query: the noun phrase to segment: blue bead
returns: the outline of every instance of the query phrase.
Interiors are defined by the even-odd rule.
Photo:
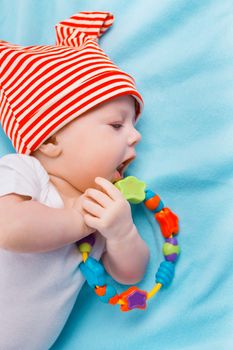
[[[150,190],[146,190],[145,193],[145,197],[144,201],[148,201],[147,200],[154,197],[155,195],[155,193],[154,192]]]
[[[175,268],[173,263],[167,261],[163,261],[160,265],[155,277],[156,277],[156,283],[160,283],[165,287],[169,285],[174,277],[174,274]]]
[[[106,285],[106,294],[103,296],[101,296],[99,297],[102,302],[104,303],[108,303],[109,302],[109,298],[110,299],[116,295],[117,294],[116,290],[113,286],[109,285]]]
[[[164,207],[164,205],[161,199],[158,206],[154,211],[153,209],[153,213],[155,213],[160,212]]]
[[[81,271],[85,278],[86,278],[87,282],[91,288],[94,288],[97,284],[98,286],[102,286],[107,283],[106,282],[106,274],[103,266],[93,258],[89,256],[85,263],[83,261],[79,266]]]

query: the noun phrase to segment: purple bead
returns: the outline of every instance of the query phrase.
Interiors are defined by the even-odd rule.
[[[89,236],[85,237],[82,239],[78,241],[78,245],[80,245],[82,243],[88,243],[93,247],[95,243],[95,241],[96,239],[94,234],[90,234]]]
[[[178,242],[176,238],[174,237],[170,238],[165,239],[166,242],[171,244],[174,245],[178,245]]]
[[[165,258],[167,261],[174,262],[177,260],[177,256],[179,256],[175,253],[165,256]]]
[[[145,292],[141,291],[136,291],[127,297],[128,301],[128,305],[129,309],[138,308],[136,307],[141,307],[145,308],[146,306],[146,302],[147,296]]]

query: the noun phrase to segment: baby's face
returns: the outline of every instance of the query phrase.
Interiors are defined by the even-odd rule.
[[[94,180],[96,176],[103,177],[112,182],[117,179],[117,169],[121,163],[136,156],[135,149],[136,144],[141,140],[141,135],[135,128],[135,99],[129,95],[125,95],[111,100],[100,105],[74,120],[58,132],[57,136],[63,147],[63,156],[65,164],[64,175],[67,181],[76,188],[83,192],[90,187],[96,187]]]

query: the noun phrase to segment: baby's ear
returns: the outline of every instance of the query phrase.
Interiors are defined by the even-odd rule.
[[[55,158],[59,156],[62,152],[62,149],[60,145],[57,141],[57,139],[55,135],[53,135],[40,146],[37,150],[38,153],[41,153],[46,156],[50,158]]]

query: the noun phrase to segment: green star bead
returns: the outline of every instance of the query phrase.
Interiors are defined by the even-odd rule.
[[[114,183],[114,184],[121,192],[126,200],[133,204],[137,204],[141,202],[145,199],[145,193],[146,183],[140,180],[133,176],[129,176],[127,177]]]

